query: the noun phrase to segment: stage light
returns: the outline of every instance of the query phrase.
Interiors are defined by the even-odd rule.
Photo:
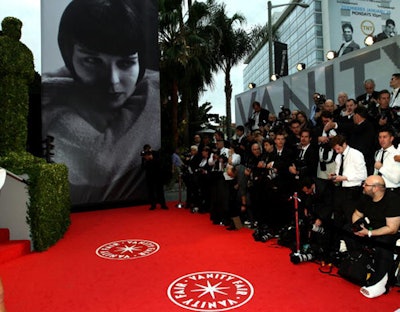
[[[273,74],[271,77],[271,81],[275,81],[279,79],[281,77],[277,74]]]
[[[249,89],[252,89],[256,87],[256,84],[252,82],[253,83],[249,83],[248,86]]]
[[[370,46],[374,44],[374,39],[372,35],[368,35],[364,40],[364,44],[367,46]]]
[[[338,56],[337,52],[333,50],[329,50],[326,54],[326,58],[329,60],[331,60],[337,57]]]
[[[299,63],[296,65],[296,69],[299,71],[301,71],[305,69],[306,67],[305,63]]]
[[[268,41],[269,69],[269,76],[271,80],[274,75],[274,70],[273,57],[273,39],[272,20],[272,9],[284,6],[298,6],[304,9],[308,8],[309,6],[308,4],[299,2],[286,3],[282,4],[272,5],[272,1],[268,1],[267,4],[268,14],[267,29]]]

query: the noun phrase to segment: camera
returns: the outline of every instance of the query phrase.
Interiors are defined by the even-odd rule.
[[[382,110],[381,113],[381,117],[382,119],[386,119],[388,116],[388,112],[386,110]]]
[[[251,130],[255,123],[255,120],[253,118],[249,118],[247,122],[245,123],[245,127],[249,129],[250,130]]]
[[[290,256],[290,261],[294,264],[298,264],[302,262],[305,262],[313,260],[314,257],[312,253],[308,252],[306,253],[291,253]]]
[[[354,222],[351,226],[353,232],[358,232],[362,230],[362,226],[367,227],[370,223],[369,219],[366,216],[365,218],[361,218]]]
[[[311,229],[312,231],[323,235],[324,233],[325,235],[325,229],[321,226],[319,226],[315,224],[313,224]]]
[[[324,104],[326,101],[326,96],[322,94],[320,94],[316,96],[317,100],[317,104],[320,105]]]
[[[273,168],[269,168],[271,169],[267,169],[267,178],[270,180],[272,180],[276,178],[277,176],[277,174]]]
[[[256,228],[252,235],[255,241],[259,241],[264,243],[273,238],[273,236],[268,229],[268,227],[264,226],[261,228]]]
[[[142,157],[147,155],[151,155],[152,153],[152,151],[150,150],[143,150],[142,152],[141,150],[141,155]]]
[[[282,105],[280,107],[281,111],[278,114],[278,120],[283,122],[287,122],[290,117],[291,113],[290,109],[286,108]]]

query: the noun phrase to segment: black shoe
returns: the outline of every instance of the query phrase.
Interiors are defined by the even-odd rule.
[[[160,209],[168,210],[169,208],[165,205],[160,207],[162,208]]]
[[[157,208],[154,206],[152,206],[148,209],[151,210],[155,210]]]

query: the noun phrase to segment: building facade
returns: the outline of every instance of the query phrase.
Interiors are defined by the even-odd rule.
[[[361,49],[365,47],[364,40],[368,35],[376,35],[384,30],[386,21],[390,19],[400,23],[400,2],[392,0],[382,0],[378,1],[362,0],[349,1],[345,0],[292,0],[287,3],[301,2],[307,4],[309,8],[303,8],[297,5],[287,5],[278,18],[272,22],[276,31],[274,39],[288,45],[288,71],[289,75],[297,72],[296,65],[303,62],[309,68],[322,63],[326,60],[325,55],[330,49],[342,54],[344,48],[340,49],[344,41],[343,25],[351,25],[352,31],[352,42]],[[267,40],[245,61],[247,65],[243,72],[243,90],[247,89],[248,84],[252,82],[259,86],[269,83],[269,69],[268,63],[269,57]],[[395,29],[393,35],[398,34]],[[279,9],[274,7],[274,11]]]

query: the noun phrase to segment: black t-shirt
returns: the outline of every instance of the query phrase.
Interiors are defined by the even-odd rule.
[[[370,228],[375,229],[382,227],[386,225],[386,217],[395,217],[400,216],[400,196],[399,196],[392,192],[387,191],[384,196],[381,200],[377,202],[373,202],[369,196],[363,195],[358,202],[355,208],[360,212],[364,214],[364,217],[368,217],[370,221]]]

